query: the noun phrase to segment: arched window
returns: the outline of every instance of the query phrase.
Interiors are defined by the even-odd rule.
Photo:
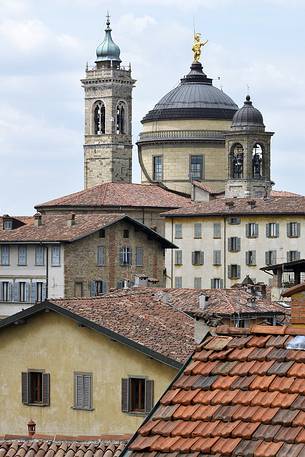
[[[105,133],[105,107],[102,101],[97,101],[94,110],[94,132],[96,135],[100,135]]]
[[[243,148],[241,144],[237,143],[232,147],[230,161],[231,178],[236,179],[241,179],[243,176],[243,168],[244,156],[244,152]]]
[[[262,148],[260,144],[256,143],[253,148],[252,155],[252,172],[253,178],[261,178],[262,176],[262,171],[263,153]]]
[[[126,129],[125,128],[125,107],[123,102],[120,102],[117,106],[117,114],[116,133],[119,134],[124,134]]]

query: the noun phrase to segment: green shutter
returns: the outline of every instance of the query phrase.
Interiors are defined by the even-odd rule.
[[[154,381],[150,380],[146,380],[145,385],[145,412],[148,413],[149,413],[153,406],[154,390]]]
[[[121,380],[121,408],[122,412],[129,412],[129,379],[127,378],[125,378]]]
[[[22,399],[22,403],[24,404],[28,404],[29,402],[29,374],[26,372],[22,372],[21,375],[21,383]]]
[[[50,374],[43,373],[42,376],[42,401],[45,406],[49,406],[50,404]]]

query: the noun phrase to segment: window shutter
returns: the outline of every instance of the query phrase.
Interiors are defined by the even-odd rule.
[[[228,278],[231,279],[232,277],[232,266],[230,265],[228,265]]]
[[[266,251],[265,254],[265,264],[268,265],[269,265],[269,251]]]
[[[97,251],[97,265],[100,266],[104,266],[105,264],[105,246],[98,246]]]
[[[44,405],[49,406],[50,404],[50,374],[43,373],[42,376],[42,401]]]
[[[250,223],[246,224],[246,237],[250,237],[250,224],[248,224]]]
[[[12,293],[13,283],[10,282],[9,284],[8,295],[8,300],[11,301],[12,301]]]
[[[18,302],[19,300],[19,283],[15,282],[12,287],[13,291],[12,297],[14,302]]]
[[[248,250],[246,253],[246,265],[249,265],[250,263],[250,254]]]
[[[276,223],[276,237],[279,237],[279,223]]]
[[[129,250],[129,265],[132,265],[132,248],[128,248]]]
[[[203,265],[204,263],[204,252],[202,251],[200,251],[200,265]]]
[[[252,251],[252,264],[255,265],[256,265],[256,251]]]
[[[83,380],[83,396],[82,407],[86,409],[90,409],[91,407],[91,395],[92,383],[92,379],[91,375],[84,375],[82,376]]]
[[[0,281],[0,301],[3,301],[3,283],[4,282]]]
[[[42,301],[45,301],[47,297],[46,296],[46,285],[47,284],[43,283],[42,288]]]
[[[215,286],[214,280],[215,279],[211,278],[211,288],[212,290]]]
[[[145,385],[145,412],[148,413],[149,413],[153,406],[154,388],[154,381],[150,380],[146,380]]]
[[[287,255],[286,258],[287,262],[290,262],[291,260],[291,251],[287,251]]]
[[[124,265],[124,248],[121,247],[119,251],[119,261],[120,265]]]
[[[276,260],[277,254],[276,256],[276,251],[270,251],[272,252],[271,257],[271,262],[272,264],[276,264]]]
[[[90,284],[90,295],[92,296],[96,296],[96,283],[95,281],[91,281]]]
[[[143,266],[143,248],[141,247],[136,247],[136,266]]]
[[[287,223],[287,236],[290,237],[291,235],[291,224],[289,223]]]
[[[83,402],[83,376],[79,374],[75,374],[74,377],[74,407],[77,408],[82,408]]]
[[[297,236],[300,237],[301,226],[299,222],[297,224]]]
[[[223,288],[223,279],[220,279],[220,288]]]
[[[270,237],[270,225],[268,222],[266,225],[266,237]]]
[[[22,372],[21,375],[21,381],[22,399],[22,403],[24,404],[28,404],[29,402],[29,380],[28,373],[26,372]]]
[[[241,242],[240,238],[236,238],[236,251],[240,251],[241,246]]]
[[[102,281],[102,289],[103,293],[107,293],[108,288],[107,283],[106,281]]]
[[[296,251],[295,258],[295,260],[300,260],[300,255],[301,255],[300,251]]]
[[[122,412],[129,412],[129,379],[125,378],[121,380],[121,408]]]
[[[36,282],[32,282],[31,285],[31,303],[35,303],[37,298],[37,284]]]
[[[236,269],[237,275],[236,275],[238,279],[240,278],[241,274],[241,269],[239,265],[237,265]]]
[[[30,291],[31,286],[30,283],[26,283],[25,286],[25,300],[26,302],[30,302],[31,298]]]
[[[195,265],[196,259],[196,255],[194,250],[192,253],[192,265]]]

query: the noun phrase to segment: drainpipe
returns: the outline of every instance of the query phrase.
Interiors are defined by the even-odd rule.
[[[173,288],[173,249],[171,249],[171,288]],[[173,244],[173,218],[171,218],[171,241]]]
[[[48,298],[49,280],[49,248],[46,244],[45,248],[46,252],[46,295],[45,299],[47,300]]]

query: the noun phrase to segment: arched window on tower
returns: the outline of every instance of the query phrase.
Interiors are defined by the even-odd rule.
[[[125,128],[125,104],[122,102],[120,102],[117,106],[116,133],[119,134],[124,134],[126,129]]]
[[[100,135],[105,133],[105,107],[103,102],[99,101],[95,103],[94,114],[94,132],[96,135]]]
[[[261,178],[263,173],[262,174],[263,153],[262,148],[260,144],[256,143],[253,148],[252,155],[252,172],[253,178]]]
[[[244,155],[244,151],[242,146],[239,142],[232,147],[230,157],[230,172],[231,178],[236,179],[240,179],[243,177]]]

